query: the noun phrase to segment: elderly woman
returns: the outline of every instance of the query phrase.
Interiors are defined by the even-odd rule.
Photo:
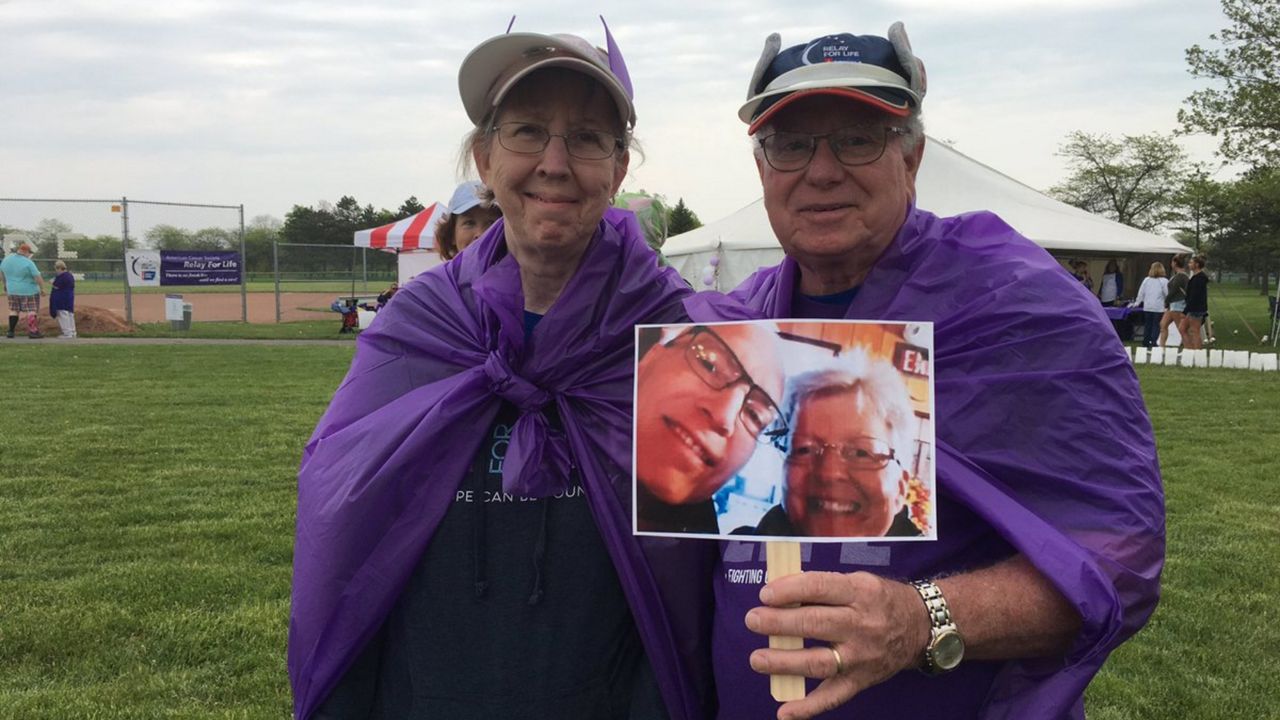
[[[74,277],[63,260],[58,260],[54,263],[57,274],[52,281],[52,290],[50,296],[50,315],[57,320],[60,330],[59,338],[73,338],[77,337],[74,310],[75,288],[75,281]]]
[[[786,457],[782,503],[767,512],[755,529],[740,529],[734,533],[778,536],[873,538],[885,536],[917,536],[922,533],[911,520],[907,503],[914,417],[905,383],[892,365],[859,352],[850,353],[840,365],[808,372],[789,378],[783,408],[788,434],[784,442]]]
[[[659,268],[632,215],[608,207],[627,170],[634,113],[629,77],[611,37],[607,54],[575,36],[517,33],[484,41],[463,61],[458,83],[473,128],[464,148],[505,214],[468,252],[413,279],[359,339],[354,363],[304,452],[300,473],[289,662],[297,718],[691,718],[707,716],[708,659],[694,612],[706,599],[690,597],[709,576],[708,549],[666,541],[643,546],[630,534],[630,431],[634,324],[682,320],[686,287],[674,272]]]

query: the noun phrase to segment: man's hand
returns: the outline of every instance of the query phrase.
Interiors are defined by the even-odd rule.
[[[762,588],[760,595],[763,605],[746,613],[746,627],[762,635],[796,636],[824,642],[838,652],[841,666],[838,674],[835,654],[821,644],[800,650],[760,649],[749,657],[752,669],[763,674],[801,675],[824,680],[808,697],[783,704],[778,711],[779,720],[802,720],[840,706],[867,687],[873,686],[918,663],[929,637],[928,617],[919,595],[911,586],[864,572],[850,573],[806,572],[777,579]]]

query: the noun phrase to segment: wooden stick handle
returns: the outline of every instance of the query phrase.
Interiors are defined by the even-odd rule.
[[[801,547],[799,543],[783,541],[766,542],[766,581],[771,582],[781,577],[802,572]],[[792,675],[770,675],[771,694],[779,703],[804,698],[806,693],[804,677]],[[769,648],[792,650],[803,648],[803,638],[787,636],[769,636]]]

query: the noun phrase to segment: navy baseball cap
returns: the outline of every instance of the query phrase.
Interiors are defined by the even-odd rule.
[[[835,95],[858,100],[892,115],[907,116],[913,107],[919,107],[925,93],[925,78],[923,64],[913,53],[901,22],[891,26],[888,38],[844,33],[824,36],[780,51],[780,37],[775,33],[768,38],[749,87],[747,101],[739,110],[739,118],[749,124],[748,132],[753,133],[778,111],[801,98],[813,95]]]

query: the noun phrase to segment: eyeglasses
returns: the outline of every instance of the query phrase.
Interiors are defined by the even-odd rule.
[[[824,455],[830,450],[837,451],[836,457],[851,469],[864,470],[880,470],[887,466],[889,460],[897,461],[894,450],[884,440],[870,437],[860,437],[848,442],[838,443],[825,443],[808,440],[794,440],[785,460],[791,464],[803,467],[817,466]]]
[[[773,169],[783,172],[791,172],[803,169],[810,163],[816,151],[818,141],[825,139],[838,161],[847,166],[858,166],[873,163],[883,155],[890,135],[908,136],[911,131],[901,127],[871,126],[851,126],[823,134],[811,134],[787,132],[776,132],[761,139],[760,144],[766,160]]]
[[[689,366],[706,385],[719,392],[739,383],[743,383],[749,388],[739,412],[743,425],[754,438],[760,439],[786,435],[786,425],[776,404],[766,391],[757,384],[746,371],[737,356],[723,339],[709,327],[693,326],[684,356]],[[776,423],[780,427],[766,434],[765,430]]]
[[[490,132],[496,135],[501,146],[509,151],[520,154],[535,155],[544,152],[552,137],[558,137],[564,140],[568,154],[579,159],[594,160],[605,159],[623,150],[623,140],[610,133],[586,128],[571,130],[565,134],[550,133],[547,128],[536,124],[520,122],[508,122],[491,127]]]

